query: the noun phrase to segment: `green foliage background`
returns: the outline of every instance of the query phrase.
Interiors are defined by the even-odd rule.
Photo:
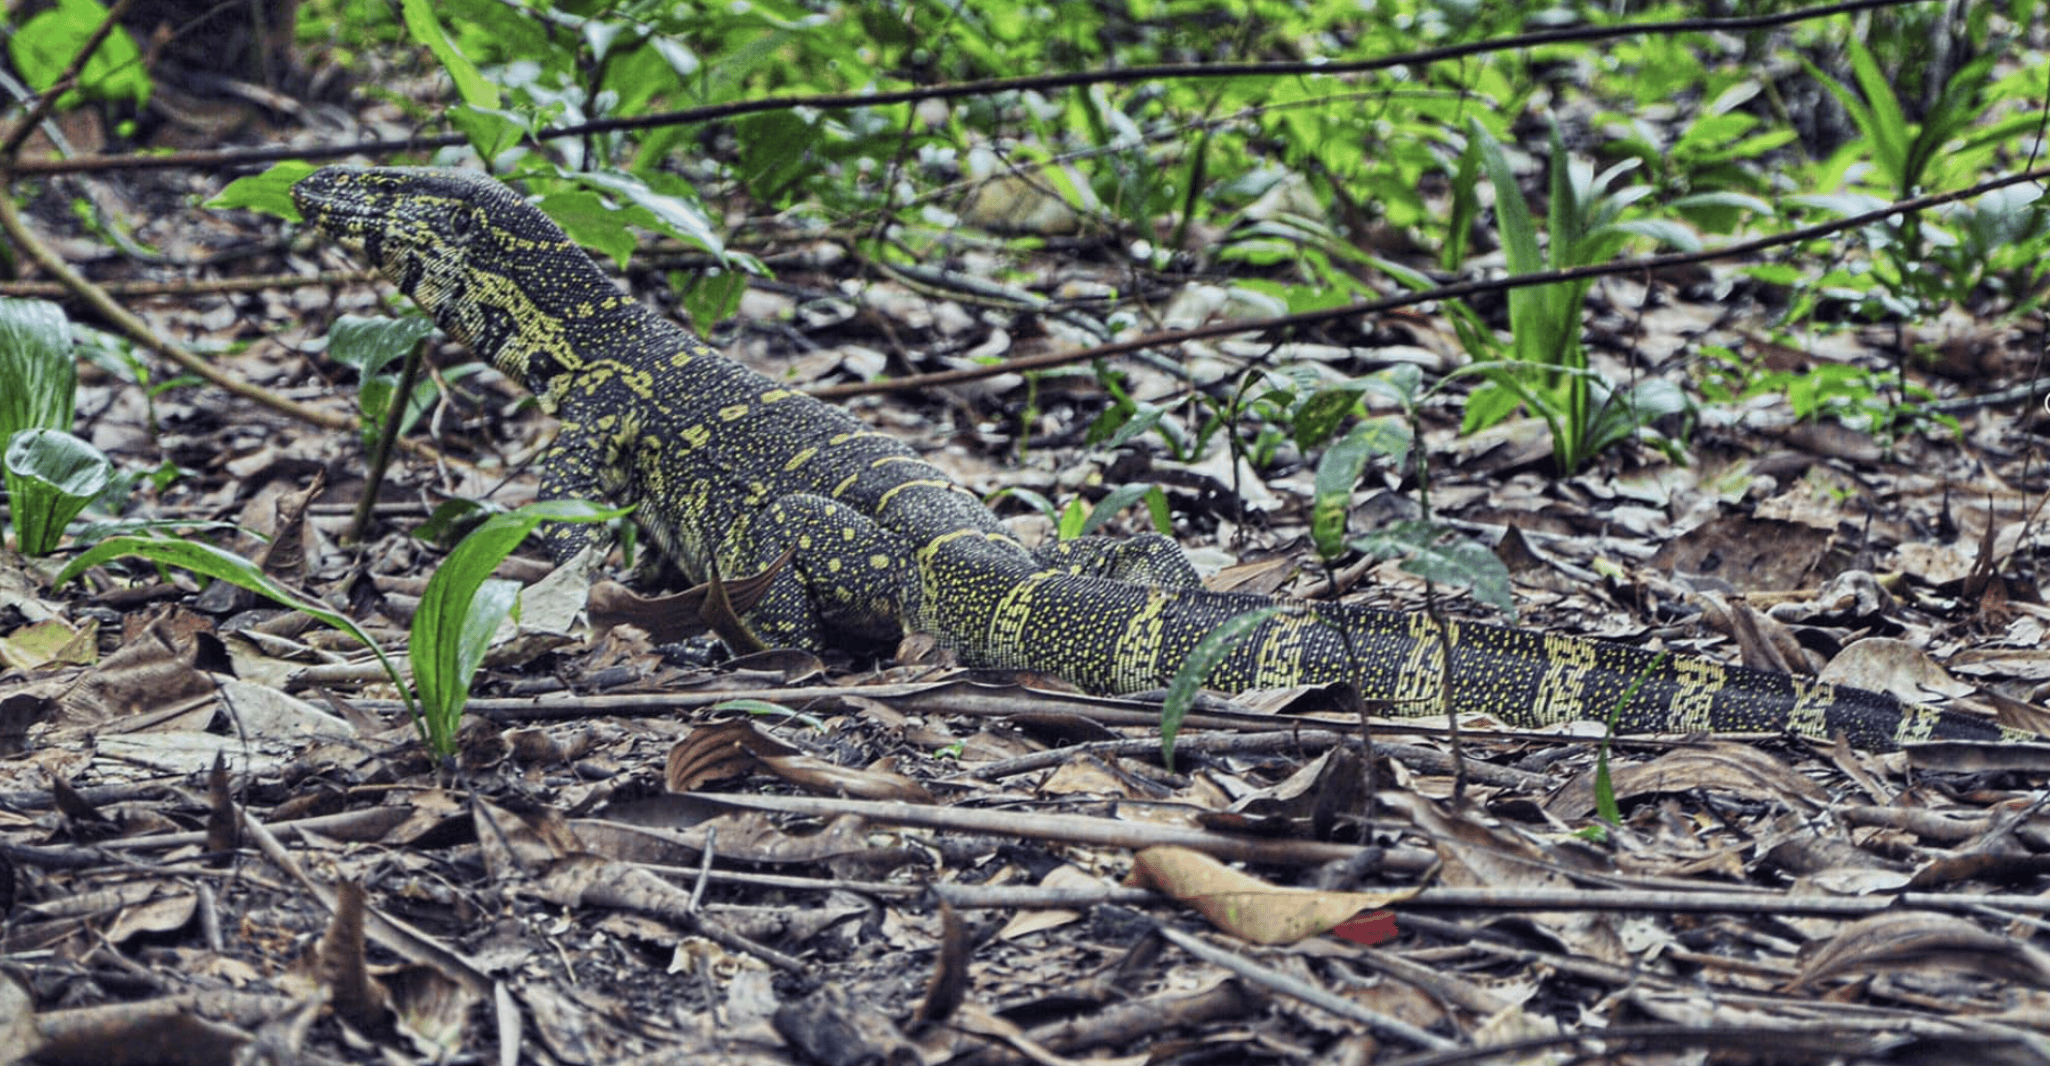
[[[724,119],[555,139],[538,151],[528,134],[555,125],[797,95],[840,94],[1150,65],[1363,60],[1562,27],[1616,26],[1696,17],[1699,5],[1207,0],[1020,3],[567,3],[315,0],[303,10],[302,50],[337,57],[433,129],[459,129],[499,172],[524,177],[578,238],[623,258],[631,247],[621,223],[647,225],[723,253],[715,218],[774,216],[809,226],[884,264],[943,261],[1015,224],[1014,251],[1067,232],[1115,237],[1134,270],[1210,270],[1292,312],[1366,297],[1386,278],[1369,230],[1392,229],[1441,268],[1460,269],[1487,236],[1490,192],[1467,152],[1476,134],[1503,143],[1540,219],[1546,210],[1542,169],[1586,165],[1614,183],[1601,246],[1587,260],[1793,227],[2026,167],[2041,127],[2046,87],[2042,0],[1963,5],[1899,4],[1748,31],[1644,32],[1489,51],[1369,72],[1165,76],[1058,88],[995,91],[942,101],[777,109]],[[2038,194],[2027,188],[1864,232],[1766,279],[1788,287],[1782,330],[1928,314],[1948,303],[2013,314],[2041,300],[2046,226]],[[710,280],[679,276],[701,317],[727,313],[740,289],[716,271]],[[381,86],[438,67],[451,76],[445,112]],[[1481,425],[1515,408],[1514,396],[1469,421]],[[1731,14],[1796,10],[1767,2]]]

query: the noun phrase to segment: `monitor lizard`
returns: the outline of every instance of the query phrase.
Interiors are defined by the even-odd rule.
[[[1198,641],[1224,621],[1275,604],[1268,597],[1207,591],[1170,537],[1087,538],[1029,550],[971,493],[898,440],[798,390],[756,374],[622,292],[546,214],[496,179],[461,169],[327,166],[297,182],[292,195],[306,222],[374,267],[459,341],[531,390],[562,427],[540,459],[542,496],[629,503],[650,540],[690,578],[753,573],[788,556],[743,620],[767,644],[810,648],[929,632],[971,665],[1044,671],[1096,692],[1129,692],[1167,685]],[[1206,682],[1227,691],[1343,680],[1409,714],[1445,711],[1444,677],[1451,678],[1453,710],[1485,712],[1517,728],[1607,716],[1635,680],[1642,683],[1617,720],[1623,732],[1774,731],[1823,738],[1839,733],[1869,750],[1929,739],[1998,739],[2020,735],[1984,719],[1865,690],[1579,637],[1348,605],[1291,603],[1232,645]],[[558,561],[574,555],[597,536],[589,526],[557,524],[542,534]]]

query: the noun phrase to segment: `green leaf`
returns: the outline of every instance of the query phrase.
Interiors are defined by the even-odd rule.
[[[1501,609],[1512,620],[1516,614],[1508,569],[1494,553],[1450,528],[1433,522],[1414,520],[1395,523],[1353,540],[1351,546],[1375,558],[1404,559],[1402,569],[1440,584],[1471,590],[1476,599]]]
[[[986,505],[992,505],[998,500],[1008,496],[1022,501],[1035,511],[1051,521],[1058,521],[1059,510],[1050,499],[1035,490],[1019,486],[1012,486],[997,491],[984,501]]]
[[[1699,239],[1691,229],[1672,221],[1663,219],[1634,219],[1615,222],[1609,229],[1615,232],[1644,236],[1681,251],[1698,251],[1701,246]]]
[[[1422,386],[1422,369],[1413,363],[1396,363],[1384,369],[1358,379],[1366,391],[1394,402],[1406,411],[1414,409]]]
[[[544,196],[536,204],[562,226],[568,236],[579,245],[596,249],[611,258],[618,267],[624,270],[635,246],[635,237],[618,212],[595,193],[582,190],[568,190]]]
[[[789,191],[818,169],[822,163],[813,150],[823,136],[815,116],[804,116],[788,111],[772,111],[746,116],[738,121],[736,131],[739,178],[757,198],[774,203],[787,198]]]
[[[431,576],[411,625],[410,653],[420,700],[420,723],[429,748],[446,757],[454,752],[456,727],[469,697],[469,686],[494,631],[515,604],[519,586],[489,581],[490,572],[536,527],[546,521],[599,522],[625,515],[625,510],[604,508],[579,500],[545,500],[489,518],[461,541]]]
[[[1639,381],[1629,392],[1609,394],[1605,386],[1597,390],[1596,410],[1587,434],[1586,453],[1592,455],[1606,449],[1660,418],[1685,412],[1690,409],[1691,401],[1679,387],[1664,379],[1648,378]]]
[[[143,536],[122,536],[106,539],[73,560],[52,580],[53,587],[63,585],[92,567],[116,558],[133,556],[164,565],[174,566],[229,583],[266,597],[283,606],[302,612],[328,625],[343,630],[367,647],[397,686],[408,709],[418,723],[416,707],[402,673],[371,638],[351,620],[315,601],[300,597],[265,574],[255,563],[231,552],[197,541]]]
[[[412,537],[444,547],[449,547],[458,542],[457,532],[464,532],[478,524],[490,514],[504,513],[502,508],[475,500],[458,498],[445,501],[436,507],[422,524],[411,531]]]
[[[239,178],[229,183],[202,205],[211,210],[248,209],[274,215],[293,222],[303,221],[290,195],[290,187],[316,169],[312,164],[293,160],[276,163],[262,173]]]
[[[1312,518],[1312,537],[1319,555],[1327,564],[1344,553],[1352,492],[1373,452],[1364,434],[1356,429],[1331,445],[1321,456],[1315,473]]]
[[[1717,191],[1690,195],[1675,199],[1668,204],[1669,208],[1679,210],[1700,207],[1732,208],[1752,212],[1763,217],[1772,217],[1777,213],[1775,207],[1768,201],[1746,194],[1730,191]]]
[[[59,306],[43,300],[0,298],[0,448],[11,453],[10,443],[27,430],[68,431],[73,420],[77,377],[70,324]],[[12,463],[0,458],[0,478],[14,503],[15,522],[23,551],[40,555],[54,548],[56,538],[75,511],[69,512],[50,529],[49,492],[14,471]],[[39,502],[31,509],[27,501],[32,497]]]
[[[428,0],[401,0],[403,21],[414,39],[432,52],[450,76],[463,102],[477,108],[496,109],[501,106],[499,91],[493,83],[485,79],[475,65],[449,40]]]
[[[1087,517],[1080,525],[1077,536],[1085,536],[1097,530],[1123,510],[1146,497],[1156,487],[1147,483],[1132,483],[1118,486],[1113,489],[1091,509]]]
[[[1171,681],[1163,705],[1161,726],[1163,759],[1167,768],[1172,772],[1174,742],[1180,726],[1193,702],[1201,684],[1232,649],[1241,643],[1244,637],[1265,622],[1288,611],[1287,607],[1276,605],[1258,609],[1226,620],[1199,640]]]
[[[58,304],[36,299],[0,298],[0,443],[8,440],[19,430],[34,428],[69,429],[73,418],[77,377],[70,323]]]
[[[35,557],[54,551],[68,523],[108,486],[113,470],[111,462],[97,448],[61,429],[33,428],[15,433],[6,446],[4,459],[10,495],[11,510],[21,552]]]
[[[486,160],[494,160],[517,145],[535,129],[535,116],[529,113],[468,103],[447,108],[443,115],[468,140],[479,156]]]
[[[17,71],[38,92],[52,88],[90,38],[107,19],[110,11],[95,0],[59,0],[55,7],[30,17],[8,39],[8,49]],[[146,103],[152,87],[138,47],[126,29],[117,26],[92,54],[79,75],[78,88],[65,92],[56,105],[66,110],[79,106],[82,96],[105,100],[132,100],[138,107]]]
[[[1920,177],[1910,172],[1907,165],[1911,137],[1906,119],[1895,92],[1892,78],[1881,70],[1871,51],[1855,34],[1846,39],[1846,47],[1856,80],[1867,102],[1869,127],[1865,131],[1874,141],[1874,155],[1883,170],[1898,183],[1897,189],[1905,195]]]
[[[1061,511],[1056,526],[1057,540],[1063,541],[1075,539],[1080,536],[1088,515],[1083,501],[1080,497],[1071,499]]]
[[[1149,486],[1145,500],[1155,531],[1172,537],[1173,531],[1172,516],[1169,501],[1165,492],[1159,485]]]
[[[1356,409],[1364,388],[1359,385],[1319,389],[1304,400],[1291,419],[1291,428],[1293,439],[1298,448],[1306,451],[1321,445],[1330,439],[1344,419]]]
[[[739,270],[714,267],[699,272],[683,290],[682,309],[691,321],[709,323],[722,321],[732,317],[749,286],[748,277]],[[737,263],[749,261],[747,257],[737,254],[728,257]]]
[[[1436,542],[1421,547],[1400,566],[1405,571],[1445,585],[1469,589],[1477,600],[1497,608],[1512,620],[1516,613],[1511,577],[1505,564],[1487,547],[1462,538],[1440,543]]]
[[[724,244],[696,205],[677,197],[657,192],[635,175],[617,172],[578,172],[566,176],[601,190],[620,195],[641,210],[633,213],[653,227],[691,243],[716,256],[725,256]]]
[[[328,355],[334,361],[357,371],[359,377],[367,379],[380,373],[391,363],[401,360],[436,329],[432,321],[418,314],[397,318],[373,318],[344,314],[333,323],[328,336]]]
[[[1634,678],[1612,708],[1606,718],[1606,730],[1598,750],[1598,759],[1595,783],[1595,799],[1598,816],[1611,825],[1621,826],[1622,817],[1615,795],[1608,762],[1608,757],[1612,739],[1617,733],[1624,711],[1635,698],[1645,681],[1662,667],[1668,658],[1668,652],[1660,651]]]

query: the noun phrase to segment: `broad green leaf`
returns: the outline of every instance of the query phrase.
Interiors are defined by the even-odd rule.
[[[1698,251],[1701,246],[1699,239],[1692,230],[1678,223],[1664,219],[1633,219],[1613,223],[1610,230],[1647,237],[1681,251]]]
[[[1328,563],[1343,553],[1350,514],[1351,494],[1373,452],[1364,434],[1356,430],[1330,445],[1321,456],[1315,473],[1312,518],[1313,541],[1320,557]]]
[[[1498,608],[1513,620],[1515,609],[1507,567],[1488,548],[1471,541],[1449,527],[1420,519],[1395,523],[1352,540],[1352,547],[1376,558],[1403,559],[1402,569],[1437,583],[1471,590],[1476,598]]]
[[[678,197],[657,192],[636,176],[619,172],[579,172],[565,176],[601,190],[622,196],[641,210],[635,213],[660,230],[692,243],[716,256],[725,256],[724,244],[697,206]]]
[[[355,369],[360,377],[367,379],[380,373],[391,363],[401,360],[436,329],[432,321],[418,314],[397,318],[373,318],[344,314],[333,323],[328,336],[328,356],[336,362]]]
[[[1406,411],[1415,407],[1422,385],[1422,369],[1413,363],[1396,363],[1384,369],[1360,378],[1359,382],[1366,391],[1392,401]]]
[[[1739,272],[1770,285],[1791,286],[1800,282],[1803,276],[1799,268],[1791,264],[1783,263],[1760,263],[1746,265],[1739,268]]]
[[[247,209],[271,214],[293,222],[303,221],[290,195],[291,186],[317,169],[311,164],[294,160],[277,162],[262,173],[235,179],[202,205],[210,210]]]
[[[490,573],[532,530],[545,521],[599,522],[622,516],[626,510],[602,508],[580,500],[545,500],[488,519],[459,543],[430,578],[412,622],[410,646],[414,676],[419,689],[422,732],[433,751],[445,756],[453,753],[456,727],[469,695],[469,686],[494,630],[512,608],[519,589],[489,584]]]
[[[53,87],[97,29],[107,20],[110,11],[95,0],[61,0],[53,7],[30,17],[6,39],[15,68],[38,93]],[[131,100],[139,107],[147,102],[152,87],[139,48],[127,30],[117,26],[87,61],[79,77],[78,88],[65,92],[56,105],[67,110],[78,106],[83,96],[106,100]]]
[[[1349,386],[1319,389],[1304,400],[1291,419],[1292,437],[1298,448],[1306,451],[1321,445],[1331,438],[1345,418],[1356,410],[1360,398],[1364,391],[1363,386]]]
[[[595,248],[610,258],[623,270],[635,247],[635,237],[618,212],[610,207],[597,194],[583,190],[565,190],[544,197],[536,204],[561,225],[572,241],[587,248]]]
[[[68,431],[73,420],[77,375],[70,325],[61,308],[52,302],[30,299],[0,298],[0,452],[11,453],[10,443],[25,432],[35,430]],[[0,453],[0,475],[13,502],[14,520],[23,551],[39,555],[53,549],[64,525],[77,511],[65,514],[52,531],[47,524],[51,516],[49,492],[15,472],[11,463]],[[31,508],[26,501],[32,497],[38,502]]]
[[[504,513],[502,507],[475,500],[458,498],[445,501],[437,506],[423,523],[410,532],[413,537],[447,548],[459,542],[458,534],[466,532],[491,514]]]
[[[1199,640],[1172,679],[1163,703],[1162,718],[1162,749],[1165,766],[1172,772],[1174,742],[1180,726],[1193,702],[1200,686],[1215,668],[1247,635],[1269,620],[1288,611],[1287,607],[1277,605],[1258,609],[1226,620]]]
[[[1061,510],[1056,526],[1056,538],[1062,541],[1071,540],[1081,536],[1083,527],[1087,520],[1088,513],[1083,500],[1078,497],[1070,499],[1069,503]]]
[[[690,321],[710,323],[723,321],[733,316],[749,286],[748,276],[739,269],[712,267],[690,276],[689,283],[682,286],[682,308]],[[736,252],[726,257],[736,268],[753,262],[752,258]]]
[[[535,116],[520,111],[493,107],[474,103],[464,103],[448,108],[443,115],[468,140],[479,156],[486,160],[496,160],[519,143],[535,129]]]
[[[1000,490],[990,496],[984,501],[986,505],[992,505],[998,500],[1008,496],[1022,501],[1038,513],[1050,520],[1058,520],[1059,510],[1051,500],[1035,490],[1019,486],[1012,486]]]
[[[429,0],[401,0],[402,18],[408,30],[416,41],[430,50],[451,78],[463,102],[477,108],[496,109],[501,106],[499,91],[448,38]]]
[[[4,453],[11,512],[21,552],[35,557],[54,551],[68,523],[108,486],[113,470],[111,461],[95,447],[63,430],[34,428],[15,433],[8,443]]]
[[[1403,570],[1441,584],[1469,589],[1477,600],[1495,607],[1513,621],[1516,612],[1510,574],[1501,559],[1483,545],[1463,539],[1424,545],[1400,565]]]
[[[1719,207],[1734,208],[1753,212],[1763,217],[1773,217],[1777,211],[1770,202],[1747,194],[1730,191],[1718,191],[1685,196],[1671,201],[1668,205],[1671,209],[1679,210],[1695,207]]]
[[[69,320],[57,304],[43,300],[0,297],[0,446],[20,430],[34,428],[69,429],[73,418],[77,375]]]

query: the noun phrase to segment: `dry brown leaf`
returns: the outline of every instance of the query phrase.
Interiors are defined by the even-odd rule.
[[[0,640],[0,669],[31,671],[67,666],[83,666],[98,658],[98,619],[89,617],[77,626],[62,618],[51,618],[13,630]]]
[[[451,1048],[463,1046],[472,1011],[484,997],[444,970],[431,965],[412,963],[377,970],[377,982],[385,991],[398,1031],[409,1039],[420,1056],[430,1061],[447,1057]],[[517,1028],[501,1031],[516,1040]]]
[[[592,628],[600,634],[618,625],[631,625],[647,633],[656,644],[674,643],[712,631],[714,618],[723,623],[733,616],[744,615],[761,601],[779,570],[789,562],[788,552],[757,574],[720,580],[715,589],[712,583],[701,584],[679,592],[653,596],[643,595],[616,581],[600,580],[590,585],[587,606]]]
[[[104,936],[111,943],[120,944],[140,935],[166,933],[183,928],[194,918],[197,906],[197,894],[189,891],[176,891],[134,906],[123,908],[105,929]]]
[[[1059,927],[1077,920],[1082,916],[1078,911],[1060,908],[1019,909],[995,935],[995,939],[1013,939],[1037,932]],[[1095,877],[1070,864],[1065,863],[1048,872],[1039,882],[1043,888],[1094,888],[1102,883]]]
[[[1701,574],[1738,591],[1793,589],[1805,586],[1827,551],[1836,517],[1833,513],[1827,526],[1820,528],[1800,522],[1732,515],[1713,520],[1663,544],[1648,563],[1652,568],[1678,574]]]
[[[2050,987],[2050,954],[2012,937],[1989,932],[1956,916],[1921,912],[1880,914],[1856,921],[1812,953],[1787,991],[1797,991],[1822,980],[1848,975],[1862,978],[1878,972],[1950,971],[1960,975]]]
[[[208,775],[208,787],[207,850],[215,854],[213,865],[224,866],[233,860],[232,852],[240,845],[242,815],[234,802],[231,782],[224,754],[217,754],[215,763]]]
[[[1362,911],[1379,909],[1414,896],[1418,889],[1383,892],[1331,892],[1276,886],[1237,870],[1201,852],[1175,846],[1155,846],[1138,853],[1128,885],[1153,888],[1197,910],[1218,927],[1251,943],[1286,944],[1321,934]]]
[[[474,828],[485,867],[496,880],[508,881],[533,873],[569,856],[582,853],[583,848],[575,833],[555,809],[537,808],[523,812],[515,812],[479,799],[474,802]]]
[[[1719,789],[1752,799],[1769,797],[1800,809],[1819,809],[1829,802],[1829,794],[1811,780],[1757,748],[1739,744],[1715,744],[1676,749],[1643,764],[1611,761],[1608,771],[1616,800],[1623,801],[1648,795],[1679,793],[1700,789]],[[1600,772],[1592,766],[1546,800],[1545,809],[1563,822],[1575,823],[1595,810],[1595,785]]]
[[[801,999],[785,1002],[770,1018],[774,1029],[806,1061],[826,1063],[902,1063],[923,1061],[916,1046],[910,1042],[885,1013],[872,1004],[857,1001],[843,986],[827,984]]]
[[[0,756],[14,755],[26,750],[28,743],[28,731],[33,726],[49,719],[58,711],[58,705],[52,694],[57,690],[46,682],[35,687],[41,691],[22,687],[0,697]]]
[[[1936,698],[1955,698],[1971,695],[1972,686],[1956,681],[1923,650],[1906,641],[1892,638],[1869,637],[1857,641],[1844,648],[1820,674],[1822,680],[1894,695],[1903,701],[1925,703]]]
[[[811,755],[761,731],[751,720],[732,720],[695,728],[669,752],[665,779],[668,790],[679,794],[694,791],[706,784],[762,770],[817,793],[868,799],[931,803],[933,798],[923,787],[904,775],[882,770],[843,767]]]
[[[316,972],[321,985],[325,988],[336,1015],[361,1032],[372,1033],[383,1031],[389,1018],[385,996],[369,975],[365,957],[364,923],[367,900],[361,881],[351,879],[339,882],[335,887],[335,904],[328,926],[316,948]]]
[[[12,974],[0,974],[0,1066],[13,1066],[37,1052],[44,1041],[37,1028],[33,1000],[25,987]]]
[[[124,634],[124,642],[95,667],[81,674],[62,696],[60,721],[64,726],[89,728],[113,720],[130,718],[150,713],[176,712],[185,705],[210,704],[217,689],[215,680],[196,666],[203,652],[198,635],[185,631],[187,616],[169,612],[158,615],[134,634]]]
[[[941,939],[926,986],[924,997],[914,1010],[910,1024],[915,1030],[918,1025],[942,1022],[950,1018],[966,999],[970,981],[968,966],[973,946],[967,929],[959,913],[942,897],[939,902],[939,915],[942,925]]]
[[[231,1066],[240,1050],[251,1041],[251,1034],[235,1027],[206,1020],[194,1012],[192,1003],[183,998],[123,1003],[69,1010],[49,1011],[36,1018],[44,1043],[34,1059],[41,1066]]]

